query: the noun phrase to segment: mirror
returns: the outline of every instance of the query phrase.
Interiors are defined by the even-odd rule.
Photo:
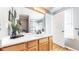
[[[28,8],[20,7],[14,7],[10,9],[8,13],[9,15],[8,16],[8,20],[10,24],[8,25],[8,29],[9,33],[8,31],[9,35],[13,35],[13,36],[17,35],[17,31],[18,33],[22,32],[29,33],[33,33],[40,34],[45,32],[45,15],[29,9]],[[14,27],[11,26],[14,25]],[[16,32],[16,33],[15,34],[15,32]]]

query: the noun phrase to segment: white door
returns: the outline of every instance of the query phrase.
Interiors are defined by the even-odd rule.
[[[53,38],[54,42],[55,43],[59,45],[64,47],[64,11],[63,11],[59,13],[58,13],[53,16],[53,31],[54,35],[53,33],[54,40]]]

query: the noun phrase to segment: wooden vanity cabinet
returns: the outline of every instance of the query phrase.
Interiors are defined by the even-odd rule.
[[[47,51],[52,50],[53,45],[52,47],[53,43],[52,42],[52,36],[49,37],[47,37],[34,40],[22,43],[9,46],[1,48],[2,51]]]
[[[48,51],[49,49],[49,45],[48,38],[43,38],[39,40],[39,51]]]
[[[28,49],[26,50],[31,51],[38,51],[38,40],[35,40],[27,42],[28,47],[27,45],[27,47]]]

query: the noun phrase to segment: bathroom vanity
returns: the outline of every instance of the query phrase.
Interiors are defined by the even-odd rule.
[[[53,48],[52,44],[53,40],[52,42],[52,36],[50,35],[44,34],[46,35],[39,35],[35,36],[37,35],[28,34],[27,37],[25,34],[24,37],[13,39],[4,39],[2,40],[2,44],[0,48],[2,48],[0,50],[3,51],[47,51],[52,50],[52,46]],[[7,40],[7,41],[6,42],[6,40]]]

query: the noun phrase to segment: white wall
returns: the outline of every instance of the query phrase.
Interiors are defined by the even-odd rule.
[[[8,12],[9,8],[5,7],[0,7],[0,21],[1,25],[0,36],[3,36],[8,35],[8,29],[7,31],[8,27]]]
[[[53,28],[52,30],[53,24],[53,15],[47,14],[45,15],[46,27],[46,33],[53,34]]]

